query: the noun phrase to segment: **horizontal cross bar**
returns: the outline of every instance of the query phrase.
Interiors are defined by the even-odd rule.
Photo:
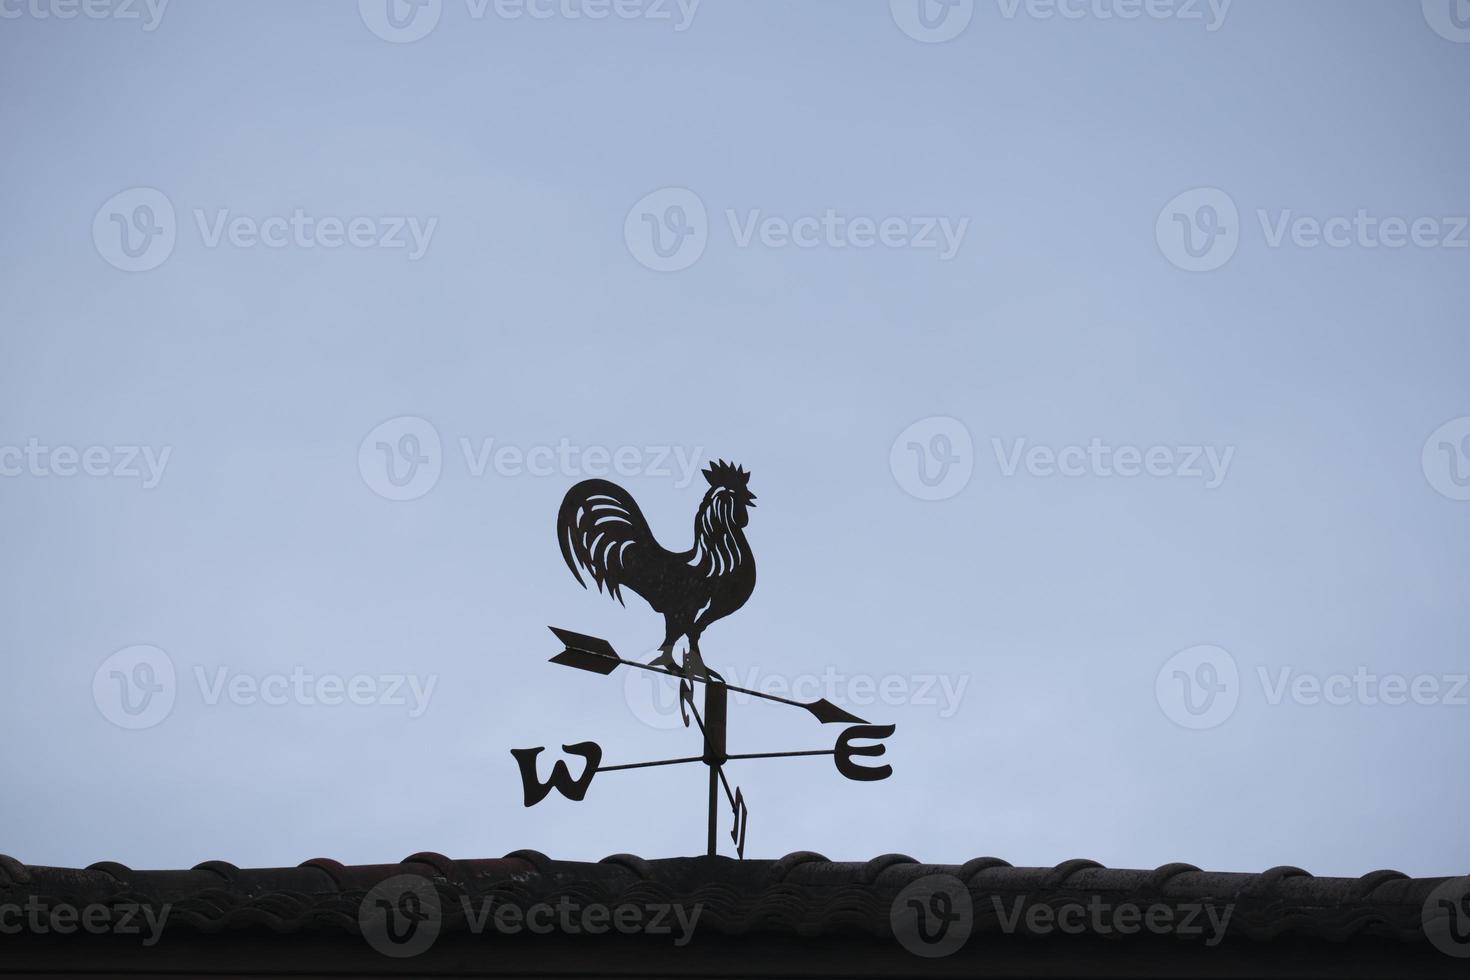
[[[597,771],[602,772],[626,770],[662,766],[701,762],[705,761],[702,756],[637,763],[633,763],[598,767]]]
[[[738,760],[814,756],[826,756],[835,755],[835,750],[807,750],[807,751],[731,754],[726,757],[730,760]]]

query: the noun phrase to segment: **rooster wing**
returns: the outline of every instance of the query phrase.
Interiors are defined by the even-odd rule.
[[[659,581],[678,558],[659,545],[637,503],[626,490],[609,481],[594,479],[581,482],[568,491],[558,514],[558,536],[564,560],[579,582],[585,586],[579,567],[589,573],[601,591],[606,587],[608,594],[622,602],[621,588],[625,586],[649,600],[659,591]]]

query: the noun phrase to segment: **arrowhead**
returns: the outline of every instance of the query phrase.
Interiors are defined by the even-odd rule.
[[[807,709],[823,724],[839,723],[858,724],[867,724],[864,720],[838,707],[824,698],[806,705]]]

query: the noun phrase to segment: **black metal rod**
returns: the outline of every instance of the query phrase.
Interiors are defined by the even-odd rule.
[[[704,720],[701,727],[704,738],[704,751],[703,758],[709,768],[707,842],[707,854],[711,857],[717,856],[718,800],[720,770],[727,757],[727,687],[720,683],[710,683],[705,686],[704,709]]]
[[[807,751],[779,752],[764,753],[732,754],[727,756],[727,760],[736,760],[816,756],[835,755],[835,750],[811,750]]]
[[[707,856],[712,857],[717,856],[717,845],[716,841],[717,827],[717,800],[719,767],[712,765],[709,768],[709,799],[707,845]]]
[[[602,772],[626,770],[642,768],[702,762],[704,761],[703,756],[666,760],[605,766],[599,766],[597,771]]]
[[[730,806],[733,808],[735,807],[735,798],[722,768],[718,770],[721,783]]]
[[[723,684],[731,691],[762,699],[768,700],[810,710],[810,705],[806,703],[717,681],[713,681],[706,677],[697,675],[689,676],[657,665],[628,660],[618,657],[619,662],[625,665],[667,675],[678,679],[707,684],[714,683]]]
[[[677,679],[681,685],[681,699],[684,682],[705,684],[709,687],[719,687],[765,701],[801,708],[809,712],[821,723],[867,724],[863,719],[837,706],[824,698],[806,702],[736,686],[711,676],[687,675],[682,671],[648,663],[629,660],[616,654],[605,641],[584,637],[553,629],[566,645],[564,652],[550,659],[555,662],[605,675],[612,672],[619,665],[633,667]]]

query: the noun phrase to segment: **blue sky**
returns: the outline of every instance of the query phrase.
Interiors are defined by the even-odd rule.
[[[474,858],[530,846],[562,858],[700,853],[704,774],[690,767],[598,775],[585,802],[523,807],[511,748],[598,740],[611,764],[698,752],[644,677],[603,679],[550,665],[552,624],[607,638],[628,656],[650,656],[663,624],[638,598],[624,607],[576,586],[553,541],[555,509],[576,480],[605,473],[630,489],[667,547],[688,548],[706,460],[742,462],[761,501],[748,530],[761,578],[748,606],[704,635],[705,658],[735,683],[824,694],[875,722],[896,724],[887,783],[846,782],[822,759],[732,765],[750,807],[748,855],[809,849],[850,860],[896,851],[947,864],[990,853],[1027,866],[1086,856],[1111,866],[1302,867],[1319,874],[1464,873],[1467,727],[1470,411],[1465,378],[1470,146],[1459,101],[1470,75],[1470,9],[1366,0],[938,3],[740,0],[517,3],[293,2],[129,4],[7,0],[0,8],[0,118],[6,133],[0,296],[0,617],[4,618],[5,852],[37,865],[385,862],[425,849]],[[730,740],[747,751],[829,747],[837,732],[778,708],[736,701]]]

